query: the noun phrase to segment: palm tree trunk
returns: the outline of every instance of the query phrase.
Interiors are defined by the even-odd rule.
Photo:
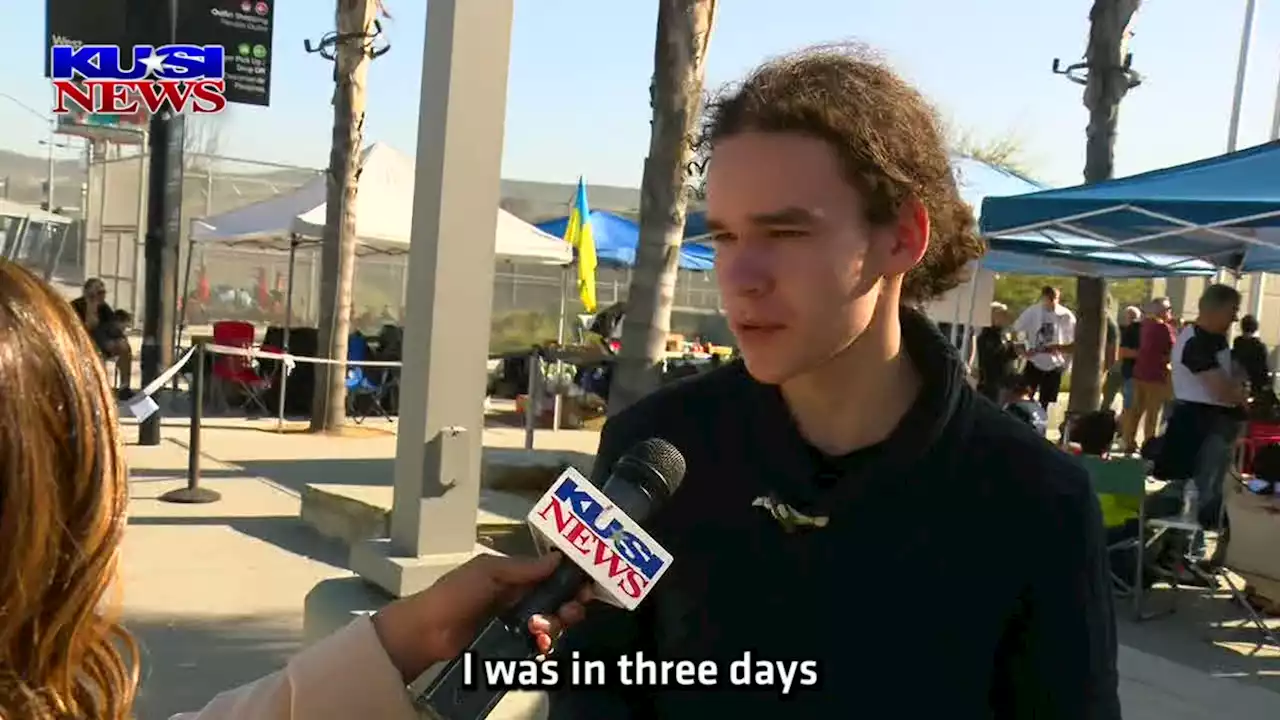
[[[319,326],[319,346],[327,359],[343,361],[346,357],[351,314],[357,238],[355,212],[366,95],[366,80],[370,61],[364,38],[338,43],[335,62],[334,118],[330,162],[327,175],[326,222],[322,244]],[[318,432],[339,430],[345,423],[345,365],[326,364],[318,366],[312,408],[311,431]],[[371,32],[377,6],[375,0],[336,0],[336,31],[341,36],[359,36]]]
[[[1090,13],[1090,33],[1086,57],[1088,72],[1083,101],[1089,112],[1086,153],[1085,183],[1095,183],[1112,179],[1114,168],[1114,154],[1119,106],[1130,87],[1130,76],[1124,69],[1128,29],[1141,0],[1095,0]],[[1079,277],[1077,281],[1078,318],[1071,381],[1069,407],[1072,412],[1096,411],[1100,405],[1105,337],[1107,284],[1104,278]]]
[[[622,340],[622,350],[610,392],[609,413],[614,415],[657,387],[669,330],[679,258],[687,206],[687,172],[694,155],[692,138],[700,112],[706,56],[714,15],[716,0],[660,0],[656,34],[654,76],[651,98],[653,113],[649,154],[645,162],[641,189],[640,236],[636,266],[628,297]]]

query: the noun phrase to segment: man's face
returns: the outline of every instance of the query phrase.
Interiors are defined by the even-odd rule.
[[[816,369],[856,341],[872,321],[888,277],[902,274],[918,262],[927,246],[928,217],[917,202],[908,213],[911,230],[904,232],[901,224],[877,229],[867,223],[858,193],[842,176],[835,152],[825,142],[798,134],[746,133],[719,141],[707,172],[708,225],[717,247],[715,265],[725,311],[749,372],[762,383],[778,384]]]
[[[1203,310],[1197,319],[1197,324],[1204,328],[1213,332],[1224,333],[1228,331],[1233,323],[1238,319],[1239,304],[1229,304],[1221,307]]]
[[[1135,322],[1140,319],[1140,314],[1138,310],[1131,308],[1126,310],[1122,319],[1123,324],[1127,325]]]
[[[1053,310],[1058,306],[1059,298],[1059,292],[1055,290],[1042,296],[1042,306],[1048,310]]]
[[[991,315],[991,325],[995,327],[1003,327],[1008,325],[1009,317],[1007,311],[1000,309],[993,309]]]
[[[105,285],[98,283],[92,283],[86,287],[85,294],[87,300],[94,302],[104,302],[106,298],[106,290]]]
[[[1152,317],[1160,321],[1168,323],[1172,321],[1173,314],[1171,304],[1167,302],[1157,302],[1152,307]]]

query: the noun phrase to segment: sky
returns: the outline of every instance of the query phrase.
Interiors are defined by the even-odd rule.
[[[1049,71],[1055,57],[1075,63],[1084,52],[1091,0],[964,0],[726,0],[720,3],[708,58],[707,87],[714,89],[739,79],[764,59],[811,45],[853,40],[880,50],[901,73],[920,88],[951,124],[980,139],[1015,139],[1024,150],[1024,162],[1040,180],[1057,186],[1080,183],[1085,146],[1081,87]],[[637,187],[649,136],[648,90],[652,71],[656,3],[649,0],[515,0],[503,167],[503,178],[568,183],[583,175],[591,183]],[[1116,153],[1117,175],[1126,175],[1224,153],[1246,0],[1147,0],[1135,21],[1130,49],[1144,82],[1122,102]],[[314,41],[333,27],[332,0],[278,2],[274,35],[271,107],[232,106],[218,122],[221,155],[313,167],[326,165],[331,127],[331,65],[303,49],[304,37]],[[41,112],[52,105],[52,91],[42,75],[44,17],[23,0],[0,0],[0,66],[9,68],[0,78],[0,148],[41,156],[48,123],[18,103]],[[372,63],[365,141],[384,141],[408,153],[414,153],[426,10],[424,0],[386,0],[394,18],[384,25],[393,49]],[[1280,78],[1280,0],[1258,0],[1240,129],[1240,148],[1267,141]]]

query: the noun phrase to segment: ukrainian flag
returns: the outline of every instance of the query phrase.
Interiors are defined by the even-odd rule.
[[[597,263],[596,250],[590,220],[590,210],[584,181],[580,178],[563,239],[575,250],[577,267],[577,281],[579,296],[586,312],[593,313],[597,310],[595,274]]]

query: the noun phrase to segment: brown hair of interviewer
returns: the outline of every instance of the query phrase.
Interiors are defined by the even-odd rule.
[[[713,158],[716,141],[747,132],[786,132],[806,135],[827,141],[837,153],[846,178],[864,200],[867,221],[879,226],[896,221],[904,205],[914,198],[926,208],[932,225],[929,247],[920,263],[903,279],[903,302],[917,304],[934,299],[967,280],[965,268],[985,251],[972,210],[959,194],[939,116],[922,95],[866,48],[855,45],[820,46],[769,61],[752,72],[743,83],[730,87],[709,101],[701,137]]]
[[[126,470],[122,457],[115,406],[102,362],[70,304],[48,285],[15,263],[0,259],[0,714],[6,720],[128,719],[137,684],[137,646],[117,620],[118,603],[108,596],[115,584],[128,495]]]

